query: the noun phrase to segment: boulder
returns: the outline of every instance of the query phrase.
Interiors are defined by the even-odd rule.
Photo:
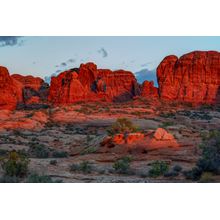
[[[165,129],[161,128],[158,128],[155,132],[153,136],[156,140],[162,141],[165,140],[165,141],[170,140],[174,140],[174,138],[172,134],[168,133]]]

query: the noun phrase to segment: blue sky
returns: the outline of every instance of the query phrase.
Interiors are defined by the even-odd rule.
[[[5,66],[9,69],[10,73],[17,73],[25,75],[31,74],[37,76],[43,77],[74,67],[78,67],[80,63],[95,62],[99,68],[108,68],[113,70],[118,69],[124,69],[136,72],[146,68],[150,70],[155,69],[164,57],[168,55],[173,54],[180,56],[188,52],[195,50],[215,50],[220,51],[220,37],[18,37],[0,37],[0,65]]]

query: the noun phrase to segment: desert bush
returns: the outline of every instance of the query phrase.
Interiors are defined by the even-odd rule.
[[[197,181],[202,177],[203,173],[207,173],[206,172],[214,174],[220,174],[220,133],[218,130],[214,130],[212,131],[211,131],[207,134],[203,136],[203,142],[200,146],[200,147],[202,151],[201,156],[197,162],[195,167],[191,170],[184,173],[187,179],[191,179],[192,180]]]
[[[171,121],[167,122],[163,122],[161,126],[162,128],[166,128],[166,127],[175,125],[175,123]]]
[[[55,166],[56,164],[57,166],[57,160],[52,160],[51,159],[50,164]]]
[[[16,177],[23,177],[27,175],[28,171],[28,165],[29,161],[28,158],[23,155],[18,154],[16,151],[11,151],[2,161],[2,165],[1,163],[2,168],[5,173],[5,176]]]
[[[201,110],[213,110],[214,106],[210,104],[202,104],[200,107]]]
[[[68,157],[68,152],[62,151],[54,151],[52,154],[53,157],[58,158],[64,158]]]
[[[32,118],[34,115],[34,113],[30,113],[26,115],[25,118]]]
[[[174,113],[162,113],[161,112],[160,117],[168,118],[172,118],[176,116],[175,115]]]
[[[0,156],[4,156],[9,152],[7,150],[1,149],[0,150]]]
[[[36,143],[32,143],[30,147],[29,153],[32,155],[37,158],[48,158],[49,156],[50,150],[45,146],[41,144]]]
[[[124,174],[128,174],[128,173],[130,169],[130,163],[132,159],[131,158],[131,157],[126,156],[128,157],[124,157],[116,161],[113,165],[113,167],[117,173]]]
[[[181,172],[182,171],[182,167],[180,165],[176,165],[173,167],[173,171],[177,172]]]
[[[0,183],[19,183],[20,181],[21,180],[17,177],[15,176],[11,176],[5,175],[0,178]]]
[[[211,131],[203,133],[201,135],[203,139],[203,145],[202,143],[201,148],[208,142],[206,141],[210,141],[212,139],[218,139],[220,136],[220,131],[218,130],[211,130]]]
[[[200,147],[202,150],[202,155],[200,159],[198,161],[196,165],[203,171],[206,172],[212,172],[218,174],[219,174],[220,170],[220,132],[218,131],[213,131],[211,132],[210,132],[206,139]]]
[[[39,175],[35,173],[31,174],[30,174],[27,179],[27,183],[59,183],[63,181],[57,180],[59,181],[54,181],[50,176],[46,175]]]
[[[176,171],[170,171],[165,173],[164,172],[164,177],[175,177],[179,175],[180,174]]]
[[[169,168],[168,164],[166,162],[162,161],[156,161],[151,164],[152,166],[152,167],[149,171],[149,173],[148,173],[150,177],[157,177],[161,175],[164,175],[167,171],[168,173]]]
[[[208,183],[215,182],[214,178],[212,173],[208,172],[204,172],[201,176],[200,180],[199,181],[199,182],[204,183]]]
[[[92,169],[92,167],[89,161],[84,161],[79,164],[72,164],[70,167],[70,171],[76,171],[86,173],[91,173]]]
[[[183,174],[185,175],[186,179],[189,179],[194,181],[198,181],[200,178],[202,174],[202,170],[200,168],[196,167],[192,168],[194,169],[188,171],[184,171]]]
[[[113,123],[111,127],[108,131],[109,134],[112,135],[120,133],[123,133],[128,132],[128,133],[132,132],[136,132],[138,129],[129,119],[125,118],[118,118],[115,123]]]
[[[91,147],[88,147],[81,152],[80,154],[82,155],[95,153],[97,151],[97,147],[93,146],[89,146]]]

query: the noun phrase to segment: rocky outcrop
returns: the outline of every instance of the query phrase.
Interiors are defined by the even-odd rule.
[[[172,55],[165,58],[160,64],[157,69],[157,76],[159,87],[159,94],[161,98],[171,100],[177,100],[186,102],[197,103],[214,103],[219,102],[220,70],[220,53],[213,51],[195,51],[182,56],[178,60],[178,57]]]
[[[86,64],[81,64],[79,69],[72,69],[68,71],[63,72],[56,77],[52,77],[50,89],[49,94],[49,101],[55,104],[66,104],[73,103],[77,101],[96,101],[100,100],[111,101],[125,101],[130,99],[134,96],[140,93],[138,84],[134,76],[131,72],[122,70],[113,71],[106,69],[97,69],[96,65],[92,63],[88,63]]]
[[[0,67],[0,109],[4,109],[11,110],[15,109],[18,102],[22,100],[22,85],[11,77],[10,76],[8,71],[7,68],[3,67]]]
[[[170,140],[174,140],[174,136],[166,131],[166,130],[162,128],[158,128],[155,132],[153,136],[155,139],[159,141],[159,140],[161,141],[165,140],[163,141]]]
[[[152,81],[146,81],[148,80],[144,81],[142,85],[141,86],[141,96],[143,97],[150,98],[154,98],[152,97],[158,98],[158,88],[154,87],[154,82]]]
[[[48,86],[42,79],[38,77],[28,76],[22,76],[18,74],[15,74],[10,76],[8,70],[4,67],[0,67],[0,109],[12,110],[16,109],[19,105],[23,106],[29,104],[33,104],[33,103],[38,105],[43,102],[46,102],[47,100]]]
[[[43,128],[48,121],[48,116],[46,113],[39,111],[32,111],[34,112],[26,111],[14,111],[4,110],[0,110],[0,132],[6,130],[19,130],[23,129],[28,130],[39,130],[43,129]]]
[[[55,104],[67,104],[72,103],[76,101],[83,100],[85,97],[85,90],[78,78],[78,73],[74,72],[70,71],[66,71],[60,74],[56,77],[52,77],[51,80],[51,85],[50,87],[48,100],[52,103]]]
[[[112,137],[106,136],[100,143],[101,149],[100,147],[100,152],[105,153],[109,152],[114,153],[145,153],[152,150],[156,149],[165,148],[163,149],[169,148],[173,148],[180,147],[180,145],[171,133],[162,128],[158,128],[155,130],[149,130],[148,132],[144,133],[139,132],[133,133],[124,134],[122,133],[116,134]]]
[[[19,82],[22,88],[22,99],[20,103],[23,104],[38,104],[46,102],[48,94],[49,86],[48,84],[44,82],[44,80],[39,77],[34,77],[30,75],[26,76],[23,76],[18,74],[14,74],[10,76],[15,80]]]

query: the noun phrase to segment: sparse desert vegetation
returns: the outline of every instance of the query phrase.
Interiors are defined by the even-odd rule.
[[[13,129],[9,127],[0,131],[0,141],[1,147],[0,152],[1,164],[6,161],[11,152],[15,152],[28,160],[26,175],[9,175],[10,172],[18,172],[11,168],[11,163],[6,174],[6,165],[0,167],[0,182],[127,182],[219,182],[218,165],[218,125],[220,118],[220,113],[214,109],[203,108],[204,113],[199,109],[193,109],[192,107],[179,105],[172,106],[172,113],[170,109],[170,105],[166,103],[150,105],[146,100],[134,100],[133,102],[117,103],[83,103],[49,109],[39,110],[15,111],[9,116],[19,123],[20,129]],[[32,120],[34,114],[45,115],[46,120],[36,128],[22,128],[22,117]],[[165,133],[159,133],[163,130],[158,131],[155,140],[154,135],[158,128],[163,128]],[[90,113],[80,111],[86,108]],[[19,159],[18,162],[12,164],[18,164],[23,160]],[[19,165],[21,170],[25,168]]]

